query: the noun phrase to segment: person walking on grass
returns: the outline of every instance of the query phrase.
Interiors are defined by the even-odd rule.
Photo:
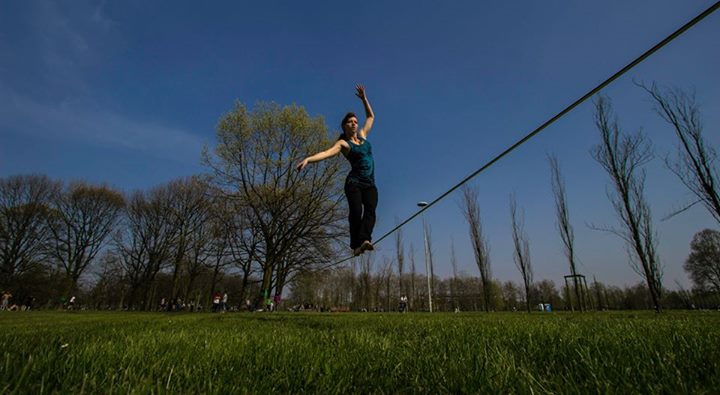
[[[213,295],[212,304],[212,311],[213,313],[217,313],[219,311],[220,307],[221,300],[221,296],[220,292],[216,291]]]
[[[378,195],[374,177],[374,163],[371,144],[366,140],[374,121],[374,114],[366,95],[365,88],[361,85],[356,85],[356,94],[363,102],[366,118],[364,125],[359,129],[358,118],[354,113],[348,112],[342,120],[341,124],[342,132],[337,141],[328,149],[303,159],[297,166],[298,172],[311,163],[318,162],[342,153],[351,165],[351,170],[346,179],[344,189],[349,208],[350,246],[355,256],[359,255],[368,250],[373,250],[372,239],[372,232],[375,224],[376,216],[375,212],[378,200]]]
[[[12,295],[9,291],[5,291],[2,295],[2,298],[0,306],[0,310],[4,310],[3,311],[8,309],[9,302],[12,297]]]

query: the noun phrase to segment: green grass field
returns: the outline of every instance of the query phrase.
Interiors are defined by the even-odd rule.
[[[281,313],[188,314],[60,312],[0,313],[0,393],[300,393],[613,393],[718,393],[720,389],[720,313],[601,313],[571,314],[475,313],[471,314]]]

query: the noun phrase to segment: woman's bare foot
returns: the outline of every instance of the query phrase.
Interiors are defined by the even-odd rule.
[[[374,247],[370,241],[366,240],[365,240],[362,244],[360,248],[364,251],[368,250],[370,251],[374,250]]]

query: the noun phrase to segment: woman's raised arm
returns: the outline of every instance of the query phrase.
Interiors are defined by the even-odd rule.
[[[356,87],[356,95],[362,100],[365,110],[366,118],[365,122],[363,126],[358,133],[362,138],[366,138],[370,131],[373,125],[374,121],[374,113],[366,96],[365,89],[363,85],[358,84]]]

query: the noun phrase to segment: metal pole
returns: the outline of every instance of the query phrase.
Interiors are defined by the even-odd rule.
[[[429,266],[429,248],[427,236],[427,231],[426,224],[423,211],[422,216],[423,229],[424,239],[425,262],[427,278],[428,300],[429,308],[429,312],[432,313],[433,311],[432,305],[431,282],[431,274]],[[427,202],[422,201],[417,204],[421,208],[427,206]]]

